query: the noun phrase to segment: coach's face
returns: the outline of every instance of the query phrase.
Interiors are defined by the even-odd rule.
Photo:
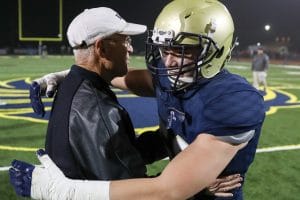
[[[133,49],[130,43],[130,37],[125,35],[115,34],[111,36],[102,40],[104,50],[104,54],[107,61],[106,63],[106,67],[110,72],[114,74],[114,76],[122,76],[126,74],[128,70],[127,66],[129,62],[129,54],[132,53]]]

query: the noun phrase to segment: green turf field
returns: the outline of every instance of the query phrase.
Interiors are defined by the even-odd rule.
[[[271,98],[274,98],[274,90],[289,97],[289,100],[283,104],[275,106],[268,113],[263,128],[259,146],[260,151],[257,155],[253,165],[250,167],[245,187],[245,200],[267,200],[271,199],[286,200],[296,200],[300,199],[300,127],[299,119],[300,115],[300,67],[277,65],[271,65],[268,76]],[[8,111],[0,107],[0,199],[3,200],[23,199],[15,195],[9,183],[8,176],[8,172],[3,167],[9,166],[12,159],[19,159],[38,164],[37,160],[34,153],[36,148],[43,147],[46,127],[46,123],[38,123],[27,121],[20,119],[9,119],[2,114]],[[67,56],[52,56],[42,59],[38,57],[0,57],[0,86],[5,86],[7,81],[22,78],[34,78],[50,72],[59,71],[68,68],[73,62],[72,58]],[[231,71],[237,73],[245,77],[251,82],[251,75],[249,63],[237,62],[230,62],[228,68]],[[166,164],[165,160],[149,167],[149,173],[152,174],[161,169]],[[132,66],[145,67],[143,57],[133,57],[131,62]],[[0,88],[0,98],[6,95]],[[23,100],[27,99],[28,94],[24,94]],[[276,149],[271,147],[279,147]]]

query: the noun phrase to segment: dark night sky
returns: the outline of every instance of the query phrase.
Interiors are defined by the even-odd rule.
[[[300,30],[299,26],[300,22],[300,4],[299,0],[220,0],[227,6],[233,17],[235,24],[236,34],[239,38],[240,48],[244,48],[251,44],[256,44],[257,42],[266,43],[274,41],[276,37],[291,37],[291,48],[300,50]],[[151,29],[156,17],[164,5],[171,0],[147,0],[149,1],[138,0],[64,0],[64,7],[63,11],[64,15],[64,34],[67,26],[73,18],[85,8],[104,6],[110,7],[114,9],[128,21],[145,24]],[[0,34],[0,47],[11,46],[21,46],[28,45],[28,42],[18,42],[18,27],[17,0],[2,0],[0,6],[0,11],[1,15],[0,20],[1,25]],[[58,0],[22,0],[28,13],[30,20],[26,23],[30,23],[32,27],[39,27],[35,30],[57,30],[57,25],[50,20],[54,20],[53,13],[57,12],[54,7],[45,3],[43,9],[38,9],[37,5],[43,5],[39,2],[56,1]],[[268,33],[264,29],[265,24],[271,24],[271,29]],[[138,40],[143,40],[145,36],[135,39]],[[40,3],[31,4],[35,1]],[[49,8],[44,8],[47,4]],[[36,13],[36,16],[31,13]],[[46,22],[41,22],[41,19]]]

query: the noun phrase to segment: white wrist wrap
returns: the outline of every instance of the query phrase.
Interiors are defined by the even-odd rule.
[[[31,198],[35,199],[52,200],[109,200],[109,191],[110,181],[96,181],[78,180],[74,180],[67,178],[53,162],[48,155],[44,155],[39,158],[43,166],[36,166],[32,174],[31,194]]]
[[[74,194],[73,195],[71,199],[78,200],[109,200],[109,190],[110,182],[108,181],[87,181],[77,180],[73,181],[71,180],[70,184],[72,188],[71,190],[69,188],[70,193],[73,193],[72,190],[74,190]],[[70,198],[65,198],[68,199]]]

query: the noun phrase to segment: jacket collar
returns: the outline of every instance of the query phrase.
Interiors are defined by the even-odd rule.
[[[83,78],[86,79],[90,80],[94,85],[96,87],[100,89],[103,88],[108,88],[109,90],[109,84],[102,78],[96,73],[88,70],[77,65],[73,65],[71,68],[71,72],[78,75]]]

